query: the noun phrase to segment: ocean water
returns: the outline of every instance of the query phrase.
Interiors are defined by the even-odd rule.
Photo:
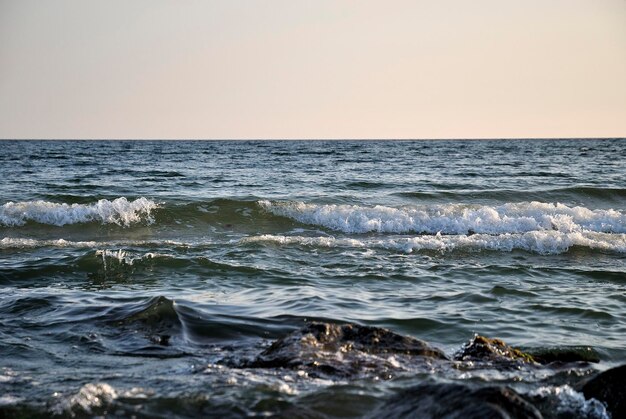
[[[370,415],[402,390],[426,381],[507,385],[524,395],[553,394],[566,416],[603,417],[603,406],[578,394],[572,380],[626,362],[626,139],[583,140],[390,141],[2,141],[0,147],[0,416],[213,416],[358,417]],[[597,354],[599,363],[525,369],[423,365],[410,358],[372,357],[372,366],[352,374],[311,374],[299,368],[251,367],[250,361],[276,340],[313,322],[374,326],[426,341],[451,357],[476,334],[499,338],[520,349],[585,347]],[[333,354],[342,363],[343,349]]]

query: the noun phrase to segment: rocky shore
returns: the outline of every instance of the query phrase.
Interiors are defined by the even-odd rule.
[[[589,364],[600,362],[599,355],[590,347],[549,348],[545,347],[523,350],[509,346],[504,341],[477,335],[451,356],[421,340],[397,334],[388,329],[350,324],[310,323],[304,327],[274,342],[255,358],[238,363],[226,362],[229,366],[239,368],[282,368],[298,370],[311,377],[359,379],[372,377],[390,379],[400,374],[403,365],[411,365],[412,371],[430,371],[432,376],[420,384],[403,390],[390,398],[373,413],[370,417],[473,418],[565,418],[574,415],[591,418],[609,415],[613,418],[626,417],[626,365],[613,368],[601,372]],[[555,374],[565,372],[565,386],[579,403],[583,394],[587,403],[577,411],[564,406],[557,393],[540,388],[522,394],[509,386],[461,379],[461,372],[478,370],[517,371],[530,375],[548,370]],[[589,373],[581,376],[567,373],[570,369],[580,370],[589,367]]]

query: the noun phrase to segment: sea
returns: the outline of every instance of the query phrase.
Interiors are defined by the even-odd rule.
[[[422,385],[458,385],[464,388],[507,387],[526,400],[551,399],[548,408],[535,404],[545,417],[610,417],[602,402],[583,396],[577,381],[626,362],[626,139],[352,141],[0,141],[0,417],[380,417],[403,416],[388,403],[400,403],[407,390]],[[478,335],[498,339],[519,350],[581,351],[591,355],[586,362],[524,365],[466,361],[454,356]],[[446,354],[441,362],[382,347],[380,342],[325,344],[306,333],[311,325],[352,327],[423,341]],[[255,362],[290,335],[298,341],[282,363]]]

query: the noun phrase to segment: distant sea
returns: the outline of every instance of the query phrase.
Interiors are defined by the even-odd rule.
[[[554,417],[607,417],[603,404],[583,396],[576,386],[578,379],[626,362],[626,139],[422,141],[1,141],[0,159],[0,417],[155,417],[192,416],[373,417],[405,390],[424,384],[458,384],[473,389],[496,385],[510,388],[530,402],[552,397],[549,407],[535,404],[542,413],[556,412]],[[476,334],[501,340],[524,351],[576,349],[592,355],[593,362],[529,367],[465,362],[454,357]],[[360,346],[348,339],[335,344],[314,341],[305,327],[316,324],[383,328],[406,339],[417,338],[446,354],[445,365],[400,351]],[[262,364],[257,359],[271,353],[272,342],[305,329],[292,359]],[[383,345],[378,337],[365,345]]]

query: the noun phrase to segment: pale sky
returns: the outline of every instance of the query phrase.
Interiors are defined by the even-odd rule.
[[[353,1],[331,0],[0,0],[0,138],[420,138],[581,137],[626,137],[626,0],[363,0]]]

